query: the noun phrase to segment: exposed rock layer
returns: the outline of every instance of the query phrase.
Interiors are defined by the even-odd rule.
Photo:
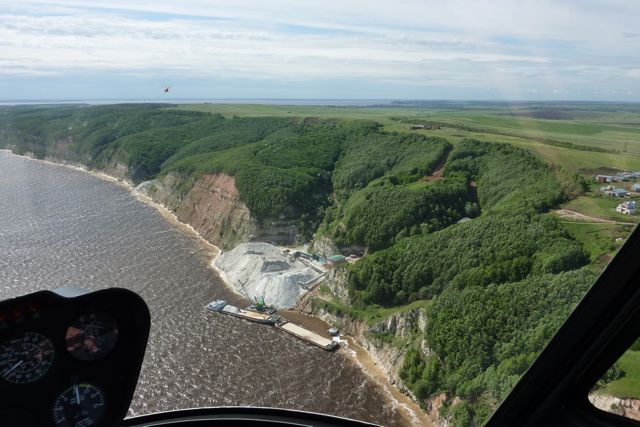
[[[163,204],[176,213],[179,220],[190,225],[207,240],[224,249],[230,249],[239,243],[251,241],[262,241],[280,244],[293,244],[299,239],[297,222],[288,220],[270,220],[258,221],[251,214],[250,210],[242,201],[236,187],[234,177],[221,173],[203,176],[195,182],[192,188],[183,196],[180,190],[181,178],[175,174],[171,173],[161,179],[143,182],[137,188],[158,203]]]
[[[234,246],[238,243],[248,241],[253,238],[258,227],[257,221],[252,218],[249,209],[241,200],[233,177],[223,174],[206,175],[200,178],[186,195],[181,197],[178,188],[181,181],[177,175],[169,174],[161,180],[147,181],[141,184],[137,188],[157,202],[166,206],[174,212],[179,220],[192,226],[199,234],[212,243],[226,249]]]

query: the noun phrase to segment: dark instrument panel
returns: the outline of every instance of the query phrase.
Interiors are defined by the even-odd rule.
[[[143,427],[172,425],[207,426],[362,426],[370,424],[328,415],[272,408],[232,407],[203,408],[164,412],[125,419],[137,382],[149,334],[150,318],[148,307],[141,297],[127,289],[111,288],[89,293],[81,289],[65,288],[53,291],[42,291],[0,302],[0,427],[103,427],[130,426]]]
[[[55,426],[60,427],[101,427],[117,425],[126,415],[138,378],[149,334],[150,318],[146,303],[137,294],[125,289],[111,288],[88,293],[80,289],[65,288],[54,291],[42,291],[0,302],[0,422],[3,427]]]

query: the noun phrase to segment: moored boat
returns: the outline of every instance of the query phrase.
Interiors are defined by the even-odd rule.
[[[206,308],[211,311],[218,312],[220,312],[226,305],[227,307],[227,301],[223,299],[219,299],[214,301],[213,301],[206,305]]]
[[[269,325],[275,325],[280,320],[280,316],[264,313],[260,313],[255,311],[242,309],[232,305],[224,304],[214,304],[215,302],[207,305],[207,309],[240,318],[257,323]]]
[[[338,342],[320,335],[301,326],[285,320],[276,325],[277,328],[282,330],[287,333],[303,340],[326,350],[331,351],[335,350],[339,346]]]

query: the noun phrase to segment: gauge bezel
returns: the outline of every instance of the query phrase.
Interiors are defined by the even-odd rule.
[[[4,351],[5,347],[10,346],[25,345],[25,340],[29,337],[37,337],[40,341],[38,345],[40,347],[45,343],[49,348],[47,349],[50,356],[40,362],[41,366],[38,370],[32,369],[31,372],[35,371],[32,376],[25,380],[14,380],[7,376],[9,373],[18,372],[19,367],[14,366],[7,371],[0,372],[0,378],[4,381],[11,384],[27,384],[34,383],[44,378],[51,369],[56,359],[56,349],[54,344],[51,339],[42,333],[30,330],[6,337],[0,344],[0,359],[3,359],[4,355],[10,351]]]
[[[0,302],[0,314],[6,314],[7,324],[0,324],[0,343],[26,331],[33,331],[44,335],[52,341],[55,351],[55,361],[47,374],[35,383],[15,384],[0,379],[0,412],[8,409],[27,412],[35,421],[32,426],[52,426],[52,406],[58,392],[63,391],[73,384],[86,382],[96,386],[102,391],[108,409],[103,418],[95,427],[115,425],[125,417],[132,399],[144,356],[150,325],[150,318],[148,308],[142,298],[130,290],[118,288],[109,288],[91,292],[42,291],[6,300]],[[93,362],[85,362],[71,356],[66,350],[65,334],[70,323],[81,316],[94,312],[105,312],[114,319],[118,328],[118,341],[107,356]],[[18,311],[23,315],[13,315]],[[30,311],[35,306],[35,312]]]
[[[105,392],[98,386],[89,382],[81,382],[79,383],[75,383],[61,391],[53,401],[51,408],[52,408],[52,421],[56,426],[65,427],[72,427],[79,426],[88,427],[98,425],[104,418],[107,411],[107,400]],[[73,394],[76,392],[79,399],[80,388],[87,389],[93,389],[93,392],[97,392],[101,400],[100,411],[96,416],[91,418],[90,422],[82,423],[87,418],[80,420],[66,420],[67,415],[62,407],[58,409],[59,405],[72,404],[72,399],[65,403],[60,401],[69,393],[72,394],[71,398],[73,398]],[[56,418],[57,411],[62,411],[62,418]],[[86,412],[88,408],[80,406],[82,411]],[[86,414],[85,417],[89,417],[90,414]],[[82,391],[83,395],[87,392],[86,391]]]
[[[64,338],[66,351],[73,358],[82,362],[94,362],[102,359],[108,356],[112,353],[118,344],[120,332],[118,322],[113,316],[106,312],[102,311],[89,311],[88,313],[81,314],[73,319],[66,328]],[[112,334],[112,336],[105,338],[103,336],[95,337],[94,345],[98,341],[102,341],[102,339],[108,340],[101,345],[105,347],[91,355],[86,348],[72,349],[69,343],[70,340],[77,337],[70,337],[70,329],[76,327],[93,321],[110,322],[108,333],[103,335]],[[91,316],[98,319],[92,320]]]

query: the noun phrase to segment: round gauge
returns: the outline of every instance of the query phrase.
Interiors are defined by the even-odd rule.
[[[116,322],[112,317],[104,313],[93,313],[95,314],[85,315],[78,318],[71,323],[66,332],[66,343],[67,351],[74,357],[80,360],[87,361],[92,361],[97,360],[107,355],[114,347],[118,337],[118,331]]]
[[[33,332],[26,332],[24,335],[4,341],[0,347],[0,376],[5,380],[12,383],[28,383],[36,381],[46,374],[53,362],[55,350],[52,343],[48,338],[41,334]]]
[[[55,399],[53,407],[53,418],[54,424],[58,427],[88,427],[97,424],[101,420],[105,413],[105,400],[103,392],[97,387],[91,384],[85,383],[81,383],[72,386],[65,390]]]

